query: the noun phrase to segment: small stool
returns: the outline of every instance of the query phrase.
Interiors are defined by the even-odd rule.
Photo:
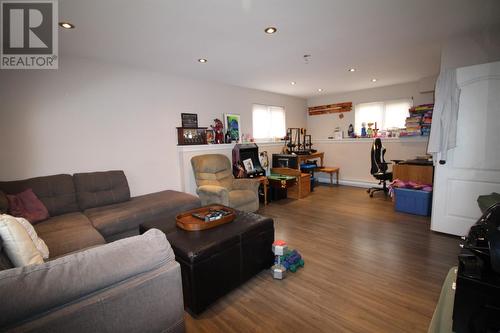
[[[328,173],[330,176],[330,181],[332,185],[333,183],[333,173],[337,174],[336,175],[336,183],[338,186],[339,182],[339,172],[340,168],[336,167],[320,167],[316,169],[317,172],[321,172]]]

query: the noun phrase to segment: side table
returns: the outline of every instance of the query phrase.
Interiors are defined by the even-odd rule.
[[[297,183],[297,176],[292,176],[280,174],[272,174],[268,176],[269,186],[273,188],[273,200],[279,200],[277,199],[287,198],[287,193],[289,188],[295,186]],[[300,170],[296,170],[299,174],[300,174]],[[293,168],[289,170],[294,170]]]

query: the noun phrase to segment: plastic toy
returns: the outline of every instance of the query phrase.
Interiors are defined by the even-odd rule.
[[[374,123],[368,123],[368,128],[366,133],[367,137],[372,138],[373,136],[373,132],[372,125],[373,127]]]
[[[224,127],[222,121],[216,118],[215,120],[214,118],[214,125],[211,125],[211,127],[214,131],[215,135],[215,142],[216,144],[220,144],[223,143],[224,139],[223,128]]]
[[[367,136],[366,127],[366,123],[364,122],[362,122],[361,135],[361,137],[365,137]]]
[[[304,261],[301,256],[296,250],[291,250],[293,251],[288,251],[282,258],[283,265],[284,265],[286,269],[292,272],[296,272],[299,267],[304,267]]]
[[[275,265],[271,266],[271,270],[273,274],[273,278],[277,279],[281,279],[285,278],[287,268],[281,263],[281,257],[286,253],[288,248],[286,242],[282,240],[276,240],[272,245],[272,250],[275,255]]]
[[[352,124],[350,124],[348,128],[347,134],[349,135],[347,136],[353,138],[354,136],[354,128]]]
[[[296,272],[299,267],[304,267],[304,261],[300,253],[296,250],[290,250],[284,241],[278,240],[273,243],[272,248],[275,255],[275,264],[272,268],[273,276],[276,279],[283,279],[287,270],[291,272]]]

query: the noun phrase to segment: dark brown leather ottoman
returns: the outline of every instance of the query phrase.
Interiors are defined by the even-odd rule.
[[[236,219],[232,222],[208,230],[191,232],[176,228],[172,229],[172,224],[162,220],[145,223],[140,226],[141,234],[152,228],[163,230],[174,251],[177,260],[181,265],[184,305],[189,312],[196,315],[202,312],[213,302],[264,269],[268,268],[273,264],[274,258],[272,251],[272,244],[274,240],[274,224],[271,218],[252,213],[238,212]]]

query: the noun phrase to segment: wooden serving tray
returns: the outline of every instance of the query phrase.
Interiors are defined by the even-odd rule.
[[[190,231],[197,231],[204,230],[216,227],[220,225],[225,224],[231,222],[235,219],[236,215],[235,211],[231,208],[221,205],[210,205],[204,207],[188,211],[180,214],[176,216],[176,222],[177,226],[185,230]],[[230,211],[229,215],[225,216],[220,219],[208,222],[203,221],[191,215],[194,213],[203,214],[207,214],[210,209]]]

